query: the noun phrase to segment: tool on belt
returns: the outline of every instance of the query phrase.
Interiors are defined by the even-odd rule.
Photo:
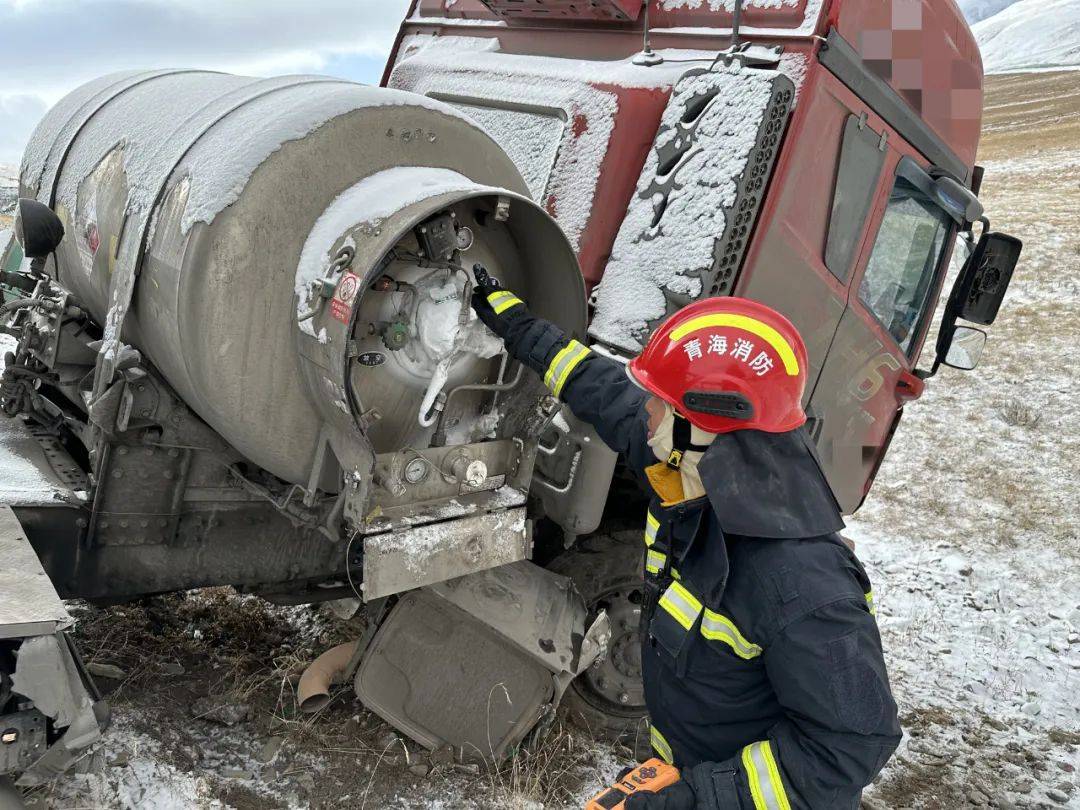
[[[624,810],[626,800],[635,793],[644,792],[657,792],[679,781],[680,773],[678,769],[657,758],[652,758],[641,765],[626,772],[611,786],[590,800],[586,805],[585,810]]]

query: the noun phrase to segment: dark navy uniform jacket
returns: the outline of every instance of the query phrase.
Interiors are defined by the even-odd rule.
[[[684,769],[693,769],[698,808],[729,810],[792,810],[858,807],[860,794],[889,758],[902,738],[875,619],[871,586],[862,565],[835,533],[844,525],[808,438],[801,429],[783,435],[744,430],[718,436],[698,464],[707,497],[667,504],[654,492],[642,532],[646,596],[643,606],[642,671],[656,754]],[[657,461],[647,442],[646,394],[629,381],[621,364],[590,351],[548,323],[528,316],[506,340],[517,357],[544,374],[546,383],[641,475]]]

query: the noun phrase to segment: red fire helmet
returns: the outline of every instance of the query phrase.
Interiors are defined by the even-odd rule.
[[[793,430],[807,421],[801,403],[806,384],[807,353],[800,335],[788,318],[758,302],[738,297],[713,297],[690,304],[667,319],[652,335],[641,354],[628,364],[628,375],[642,387],[672,405],[683,416],[705,432],[720,433],[749,429],[778,433]]]

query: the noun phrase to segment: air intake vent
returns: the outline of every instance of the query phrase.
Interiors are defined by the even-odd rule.
[[[750,234],[756,220],[786,126],[794,94],[792,83],[784,76],[777,76],[774,82],[772,95],[757,140],[746,169],[740,179],[736,203],[730,210],[725,231],[714,247],[715,272],[710,289],[711,295],[730,294],[747,247]]]
[[[688,71],[674,89],[615,243],[602,280],[595,293],[595,311],[589,335],[627,354],[637,353],[654,327],[667,315],[703,296],[730,294],[739,274],[788,120],[794,96],[793,82],[779,71],[733,66]]]

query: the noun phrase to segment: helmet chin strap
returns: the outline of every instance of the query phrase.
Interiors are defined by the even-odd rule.
[[[708,449],[708,445],[701,445],[692,443],[692,424],[675,410],[672,428],[672,450],[668,457],[666,463],[669,468],[676,470],[680,468],[685,452],[699,452],[703,453]]]

